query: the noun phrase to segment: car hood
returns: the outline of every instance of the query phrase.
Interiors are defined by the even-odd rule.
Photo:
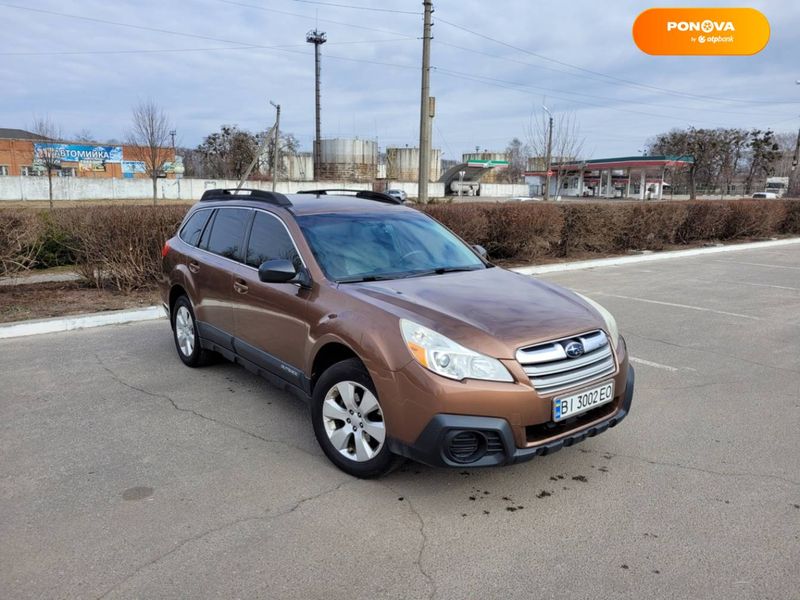
[[[495,268],[378,282],[343,284],[340,288],[355,297],[388,311],[431,328],[467,347],[500,358],[512,358],[519,347],[604,327],[604,321],[596,310],[574,293],[558,286],[500,268]]]

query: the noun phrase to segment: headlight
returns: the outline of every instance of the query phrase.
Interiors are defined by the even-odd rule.
[[[611,313],[604,307],[595,301],[577,292],[573,292],[594,307],[600,314],[604,320],[607,328],[607,332],[611,339],[613,348],[616,349],[619,341],[619,330],[615,319]]]
[[[400,325],[403,338],[414,359],[424,367],[442,376],[457,380],[468,378],[493,381],[512,382],[514,378],[499,360],[468,349],[426,327],[405,319],[400,319]]]

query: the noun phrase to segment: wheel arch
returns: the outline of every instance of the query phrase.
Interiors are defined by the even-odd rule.
[[[188,299],[188,294],[185,289],[181,284],[175,284],[170,288],[169,295],[169,313],[171,322],[174,312],[174,307],[175,303],[179,297],[185,295]]]
[[[315,354],[312,362],[310,383],[312,393],[321,374],[330,367],[339,362],[352,358],[357,358],[363,365],[363,360],[352,348],[340,341],[336,340],[327,342],[320,347]]]

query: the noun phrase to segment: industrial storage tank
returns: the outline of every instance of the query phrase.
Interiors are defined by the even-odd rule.
[[[283,173],[281,174],[284,179],[291,181],[313,181],[314,177],[313,166],[313,155],[309,152],[300,153],[287,155],[283,157]]]
[[[508,154],[504,152],[493,152],[483,151],[485,152],[466,153],[462,155],[463,162],[467,163],[470,161],[503,161],[507,162],[509,159]],[[483,183],[495,183],[502,182],[505,169],[503,166],[493,168],[483,175],[480,180]]]
[[[405,182],[418,182],[419,157],[419,149],[415,147],[411,148],[407,147],[400,148],[397,147],[393,148],[387,148],[387,179]],[[441,149],[431,149],[429,181],[433,182],[438,181],[441,176]]]
[[[333,138],[335,139],[321,139],[320,144],[320,165],[316,180],[329,181],[373,181],[377,175],[378,152],[377,143],[370,140]]]

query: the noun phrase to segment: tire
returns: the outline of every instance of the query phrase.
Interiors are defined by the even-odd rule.
[[[361,362],[355,358],[336,363],[323,372],[315,386],[312,398],[311,413],[315,436],[324,453],[339,469],[352,476],[360,478],[375,478],[387,474],[402,461],[389,450],[387,434],[382,410],[371,378]]]
[[[201,366],[208,362],[210,353],[200,347],[200,339],[194,314],[191,304],[187,296],[182,295],[175,302],[171,314],[173,337],[178,355],[182,362],[186,365],[193,368]]]

